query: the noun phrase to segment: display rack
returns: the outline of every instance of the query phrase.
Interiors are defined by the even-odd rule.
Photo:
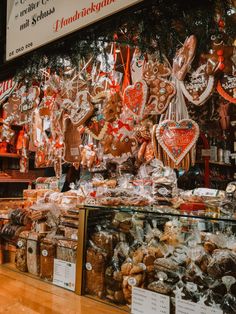
[[[88,261],[86,258],[88,248],[91,248],[91,241],[93,241],[93,234],[96,233],[96,238],[99,231],[110,234],[122,231],[114,226],[112,221],[116,214],[120,214],[131,215],[132,219],[137,219],[142,222],[142,231],[151,221],[155,220],[158,228],[163,231],[166,223],[173,221],[181,224],[183,229],[182,234],[186,237],[185,241],[194,234],[196,230],[208,233],[210,232],[214,237],[221,232],[226,235],[227,232],[231,232],[232,236],[236,234],[236,217],[230,217],[230,215],[220,214],[205,212],[198,213],[194,212],[184,213],[179,213],[171,208],[167,211],[163,212],[162,207],[154,206],[140,208],[136,207],[111,207],[87,205],[80,208],[81,215],[84,219],[83,229],[80,229],[80,234],[79,249],[80,255],[83,251],[83,261],[79,260],[77,267],[78,276],[77,277],[77,293],[82,294],[90,298],[93,298],[120,308],[126,311],[130,311],[130,307],[118,302],[111,301],[112,296],[105,295],[109,290],[104,283],[105,292],[100,294],[88,292],[88,284],[91,289],[91,277],[87,283],[88,276],[93,276],[92,271],[94,265],[88,267]],[[100,279],[103,274],[106,283],[106,273],[109,265],[112,265],[112,256],[106,262],[105,270],[100,275],[100,278],[98,273],[94,276]],[[174,283],[169,294],[173,299],[174,295],[173,292],[176,287],[176,283]],[[231,254],[227,248],[218,247],[218,250],[222,250],[226,254]],[[141,246],[137,243],[131,241],[130,247]],[[98,250],[105,250],[106,243],[103,247],[99,246]],[[176,313],[172,304],[170,313]],[[200,285],[204,285],[204,283],[199,283],[196,288],[200,290]],[[211,276],[203,272],[203,278]],[[128,258],[132,264],[132,253]],[[202,246],[204,242],[202,239],[198,245]],[[221,278],[215,278],[212,276],[212,280],[221,280]],[[236,274],[231,274],[229,268],[228,275],[236,276]],[[170,249],[174,249],[175,245],[169,245]],[[82,281],[80,274],[82,268],[83,274]],[[189,265],[185,265],[186,271],[188,271]],[[147,290],[147,286],[139,285]],[[93,290],[96,291],[96,283]],[[190,249],[186,245],[186,250]],[[189,257],[192,254],[190,250]],[[214,254],[207,252],[212,256]],[[192,239],[193,243],[196,239]],[[222,293],[220,297],[222,301]],[[211,272],[209,267],[209,272]],[[236,259],[235,266],[236,268]]]

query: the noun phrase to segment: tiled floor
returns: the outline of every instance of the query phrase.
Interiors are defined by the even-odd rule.
[[[0,313],[21,314],[21,313],[30,314],[42,313],[45,314],[61,314],[59,313],[68,314],[124,314],[124,312],[117,309],[84,297],[79,297],[73,293],[60,288],[29,277],[11,270],[3,266],[0,266]]]

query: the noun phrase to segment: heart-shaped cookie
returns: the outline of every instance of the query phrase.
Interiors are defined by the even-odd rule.
[[[198,124],[194,121],[190,119],[184,119],[177,122],[172,120],[165,120],[159,124],[156,130],[156,137],[158,142],[171,159],[178,165],[190,150],[195,144],[199,136],[199,128]]]
[[[218,81],[217,86],[217,90],[220,95],[227,100],[232,103],[236,104],[236,76],[228,75],[224,74],[222,78]]]
[[[206,73],[206,65],[204,64],[199,67],[195,72],[186,75],[185,80],[180,82],[180,85],[183,92],[186,98],[192,103],[198,106],[199,106],[205,103],[212,93],[214,88],[214,76],[211,76]]]
[[[148,92],[148,88],[147,83],[143,80],[139,80],[141,81],[137,81],[134,85],[129,86],[125,89],[123,99],[123,104],[129,111],[133,116],[136,119],[142,119],[146,103],[147,103]]]
[[[91,137],[99,141],[103,139],[107,131],[108,126],[108,122],[107,122],[103,119],[99,119],[96,117],[94,118],[92,118],[92,120],[90,124],[86,127],[85,128],[85,133],[89,134]]]
[[[171,100],[175,94],[176,92],[175,86],[170,82],[161,78],[156,78],[155,80],[151,81],[150,82],[150,95],[148,103],[147,108],[149,108],[149,114],[157,114],[157,115],[161,114],[165,112]],[[146,109],[145,112],[146,114]]]

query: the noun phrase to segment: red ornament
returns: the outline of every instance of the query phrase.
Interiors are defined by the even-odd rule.
[[[224,52],[221,48],[220,50],[217,50],[217,55],[219,56],[223,56]]]
[[[218,23],[218,25],[220,28],[224,28],[225,27],[225,23],[221,18]]]
[[[223,56],[219,56],[218,59],[218,60],[221,64],[225,59]]]
[[[219,68],[219,70],[224,70],[225,66],[223,63],[220,63]]]

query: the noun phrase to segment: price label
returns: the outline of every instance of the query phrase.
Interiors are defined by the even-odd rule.
[[[223,311],[219,309],[203,305],[203,304],[196,303],[176,298],[176,314],[223,314]]]
[[[170,298],[167,296],[136,287],[132,287],[132,308],[131,313],[134,314],[169,314],[170,312]]]
[[[54,259],[54,265],[53,280],[53,284],[60,286],[72,291],[75,291],[75,285],[76,271],[76,267],[75,263],[72,263],[64,261],[58,259]]]
[[[18,247],[21,248],[22,248],[23,244],[23,243],[20,239],[17,243]]]
[[[42,249],[42,256],[47,257],[48,255],[48,251],[44,249],[43,251]]]
[[[90,271],[92,270],[92,266],[91,263],[87,262],[86,265],[85,265],[87,270]]]
[[[211,153],[210,149],[202,149],[201,152],[202,157],[210,157]]]

